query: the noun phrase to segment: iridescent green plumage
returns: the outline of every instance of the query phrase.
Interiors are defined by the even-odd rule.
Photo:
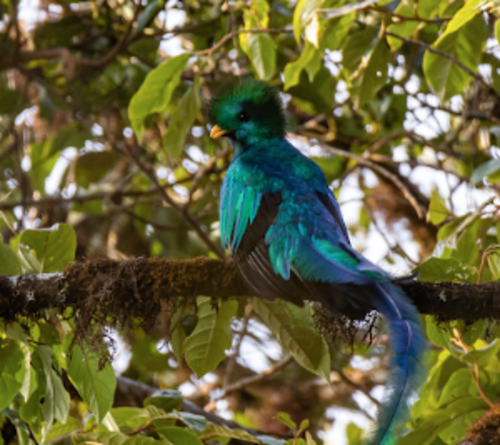
[[[418,313],[399,287],[395,285],[389,275],[368,261],[350,246],[349,238],[337,203],[320,168],[284,139],[285,121],[277,93],[264,83],[251,80],[223,93],[212,101],[210,117],[217,126],[215,136],[223,134],[234,142],[236,150],[221,191],[221,241],[231,252],[243,275],[258,295],[267,298],[281,298],[300,305],[304,299],[317,300],[334,315],[346,315],[352,318],[361,318],[374,308],[383,314],[389,325],[393,368],[389,378],[387,394],[379,418],[379,426],[369,443],[376,445],[391,445],[407,413],[407,400],[420,385],[422,375],[420,362],[425,346]]]

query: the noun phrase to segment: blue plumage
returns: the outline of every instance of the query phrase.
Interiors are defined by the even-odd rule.
[[[243,275],[257,294],[268,299],[281,298],[300,305],[304,299],[317,300],[334,315],[346,315],[352,318],[360,318],[373,309],[383,314],[389,326],[393,366],[379,417],[378,427],[369,442],[374,445],[392,445],[406,416],[408,398],[420,386],[422,375],[420,361],[426,346],[418,313],[403,291],[392,282],[392,277],[366,259],[351,247],[347,231],[335,198],[328,186],[321,169],[284,139],[284,120],[279,99],[275,91],[264,83],[252,81],[244,83],[218,97],[211,104],[211,118],[215,125],[211,133],[213,137],[228,136],[235,144],[235,154],[224,180],[221,193],[221,239],[225,247],[229,248]]]

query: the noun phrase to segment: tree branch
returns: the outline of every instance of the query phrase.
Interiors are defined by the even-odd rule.
[[[0,318],[10,323],[25,317],[33,319],[43,316],[43,311],[52,308],[58,309],[61,313],[69,308],[73,309],[73,314],[89,314],[88,318],[99,312],[102,320],[110,317],[123,323],[137,317],[154,321],[158,313],[160,301],[169,301],[180,296],[187,297],[202,295],[223,299],[235,296],[252,296],[251,292],[243,280],[234,262],[227,260],[218,260],[205,257],[199,257],[194,259],[176,261],[154,258],[139,258],[123,261],[104,259],[94,259],[70,264],[64,273],[0,277]],[[468,284],[407,282],[400,285],[421,313],[434,315],[443,320],[464,319],[467,323],[486,318],[500,319],[500,283],[491,283],[479,285]]]

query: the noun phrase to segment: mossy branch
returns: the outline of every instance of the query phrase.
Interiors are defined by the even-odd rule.
[[[145,326],[153,324],[162,306],[181,296],[186,298],[201,295],[224,299],[233,296],[248,296],[252,295],[232,261],[200,257],[188,260],[168,260],[153,258],[139,258],[123,261],[116,261],[108,259],[93,259],[70,264],[63,273],[0,277],[0,318],[9,323],[25,317],[32,319],[43,316],[45,310],[53,308],[65,314],[70,307],[78,319],[80,328],[84,329],[94,322],[104,323],[111,318],[114,326],[132,325],[133,320],[139,318]],[[421,313],[436,315],[440,320],[463,319],[468,322],[486,318],[500,319],[500,284],[485,284],[481,285],[442,283],[431,283],[411,281],[401,285]]]

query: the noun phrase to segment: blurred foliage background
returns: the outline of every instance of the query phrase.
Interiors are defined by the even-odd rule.
[[[290,141],[318,162],[338,197],[356,248],[395,274],[418,271],[420,280],[482,283],[500,280],[499,184],[500,178],[500,5],[497,0],[404,0],[398,1],[286,0],[140,0],[0,0],[0,231],[0,275],[58,272],[71,260],[101,256],[117,259],[145,256],[184,259],[202,255],[222,258],[218,229],[218,193],[231,156],[230,144],[209,139],[204,107],[216,91],[243,76],[262,78],[280,89],[287,114]],[[216,309],[201,296],[196,307],[167,313],[177,321],[169,342],[159,330],[111,332],[116,373],[151,386],[182,391],[161,393],[147,400],[146,407],[112,408],[116,379],[110,364],[98,373],[99,357],[84,346],[72,346],[72,318],[53,313],[40,314],[40,320],[0,326],[0,443],[68,442],[205,444],[257,439],[228,428],[219,429],[193,414],[178,414],[180,394],[211,411],[278,438],[260,437],[262,443],[361,443],[362,432],[374,418],[387,373],[388,353],[384,334],[378,336],[371,347],[361,333],[353,345],[316,331],[312,311],[254,299],[224,302]],[[475,444],[490,443],[500,425],[496,405],[500,392],[498,327],[495,321],[441,323],[426,315],[426,330],[433,345],[428,364],[430,376],[413,408],[409,431],[399,444],[458,444],[467,437]]]

